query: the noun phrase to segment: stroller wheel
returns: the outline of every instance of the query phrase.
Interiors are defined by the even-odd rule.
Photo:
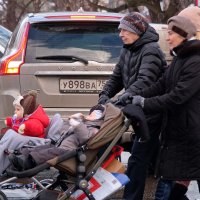
[[[0,200],[8,200],[5,194],[1,191],[0,192]]]

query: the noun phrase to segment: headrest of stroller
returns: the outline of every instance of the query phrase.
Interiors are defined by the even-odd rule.
[[[106,110],[103,124],[102,124],[100,129],[97,134],[96,134],[91,138],[89,140],[87,144],[88,149],[95,149],[100,147],[113,140],[116,136],[123,125],[124,123],[124,116],[122,112],[119,108],[115,106],[111,103],[107,103],[109,104],[106,104]]]
[[[112,119],[120,115],[121,112],[122,114],[122,112],[119,108],[115,106],[111,103],[107,103],[106,106],[105,110],[106,108],[105,118],[104,116],[104,121],[106,121],[110,119]]]

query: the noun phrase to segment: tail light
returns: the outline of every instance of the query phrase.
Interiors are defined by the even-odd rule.
[[[1,64],[0,75],[16,75],[20,73],[20,67],[24,62],[26,46],[28,37],[28,33],[30,25],[31,24],[27,23],[26,22],[25,27],[23,34],[19,43],[20,44],[17,50],[13,52],[4,58],[2,59]]]

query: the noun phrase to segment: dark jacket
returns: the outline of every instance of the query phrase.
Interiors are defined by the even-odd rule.
[[[200,180],[200,41],[196,40],[192,40],[184,43],[175,48],[174,52],[178,55],[174,57],[171,64],[162,78],[155,84],[151,86],[151,88],[143,91],[141,96],[148,97],[153,97],[151,98],[145,98],[144,105],[144,111],[148,113],[153,113],[163,111],[165,112],[165,117],[163,122],[162,135],[162,145],[158,168],[158,174],[164,178],[176,180]]]
[[[141,90],[148,87],[159,79],[163,73],[166,67],[166,63],[164,59],[164,56],[157,42],[159,40],[159,36],[153,28],[149,26],[146,32],[136,41],[131,45],[124,45],[123,49],[122,49],[118,64],[116,66],[110,78],[107,82],[100,94],[106,94],[111,98],[117,94],[117,93],[123,89],[127,92],[131,93],[132,95],[139,94]],[[160,121],[161,117],[157,115],[152,116],[148,117],[148,122],[150,133],[160,132],[160,127],[156,126],[160,124],[159,119]]]
[[[118,62],[112,74],[100,94],[106,94],[111,98],[123,89],[128,92],[132,93],[134,95],[137,91],[150,86],[154,82],[156,82],[163,72],[165,67],[166,63],[164,59],[164,56],[157,42],[159,38],[158,34],[156,32],[153,28],[149,26],[147,30],[137,41],[130,45],[124,45]]]

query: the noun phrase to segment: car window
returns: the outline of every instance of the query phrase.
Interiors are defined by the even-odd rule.
[[[24,21],[26,20],[21,20],[18,24],[15,29],[12,33],[12,35],[7,45],[6,52],[5,50],[5,55],[7,55],[12,51],[16,49],[20,44],[18,44],[19,36],[21,39],[22,35],[22,34],[24,30],[25,23]]]
[[[25,61],[28,63],[47,62],[72,62],[72,59],[55,59],[56,56],[60,57],[69,56],[78,56],[82,58],[87,60],[101,62],[106,63],[110,63],[117,62],[118,56],[119,56],[122,43],[121,39],[119,38],[118,23],[104,22],[88,22],[90,23],[85,22],[77,23],[70,22],[60,23],[46,23],[32,24],[30,28],[27,48]]]
[[[4,48],[7,44],[8,40],[9,40],[11,35],[11,31],[10,31],[7,29],[1,26],[0,27],[0,35],[1,41],[4,46]]]
[[[0,26],[0,57],[3,55],[7,44],[9,40],[11,35],[11,31],[10,31],[2,26]]]

